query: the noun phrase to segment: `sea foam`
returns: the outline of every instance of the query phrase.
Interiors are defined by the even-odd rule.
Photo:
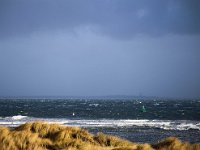
[[[157,128],[165,130],[191,130],[189,129],[196,130],[200,130],[200,122],[198,121],[184,120],[149,120],[145,119],[141,120],[121,119],[120,120],[110,119],[98,119],[94,120],[86,119],[76,119],[56,118],[37,118],[25,116],[17,115],[16,116],[6,117],[1,117],[0,120],[0,125],[12,126],[16,126],[22,124],[26,122],[30,122],[42,120],[51,123],[55,123],[62,124],[68,126],[88,127],[114,127],[112,128],[119,127],[142,127]]]

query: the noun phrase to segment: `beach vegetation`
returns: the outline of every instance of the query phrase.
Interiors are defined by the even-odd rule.
[[[9,128],[1,126],[0,129],[0,150],[200,150],[200,144],[196,143],[197,144],[191,144],[187,142],[182,142],[178,139],[174,137],[170,137],[159,142],[153,145],[145,143],[144,144],[138,143],[134,143],[124,139],[114,136],[101,133],[97,133],[96,135],[90,134],[87,130],[76,127],[70,127],[57,124],[53,124],[37,121],[39,122],[30,122],[26,123],[14,128]]]

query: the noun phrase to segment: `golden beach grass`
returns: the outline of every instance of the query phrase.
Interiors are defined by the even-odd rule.
[[[86,130],[76,127],[68,127],[57,124],[51,124],[43,122],[29,122],[31,123],[26,123],[17,127],[12,129],[4,127],[0,127],[0,150],[155,150],[200,150],[200,144],[191,144],[186,142],[182,142],[175,137],[171,137],[164,140],[155,145],[145,144],[141,144],[133,143],[129,141],[122,139],[118,137],[107,135],[100,133],[94,135],[90,133]]]

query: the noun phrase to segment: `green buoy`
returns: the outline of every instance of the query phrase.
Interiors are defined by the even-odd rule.
[[[146,110],[144,106],[144,104],[141,109],[141,112],[146,112]]]

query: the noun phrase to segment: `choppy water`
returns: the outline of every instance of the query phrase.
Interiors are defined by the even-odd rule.
[[[41,99],[0,99],[0,125],[15,126],[30,121],[41,120],[59,123],[72,126],[77,126],[88,129],[89,131],[94,133],[99,132],[103,132],[105,133],[119,136],[135,142],[148,142],[153,143],[169,136],[176,136],[183,140],[193,142],[200,142],[200,100],[139,100],[131,99],[127,100],[119,99],[95,99]],[[142,111],[143,105],[146,111],[147,112]]]

